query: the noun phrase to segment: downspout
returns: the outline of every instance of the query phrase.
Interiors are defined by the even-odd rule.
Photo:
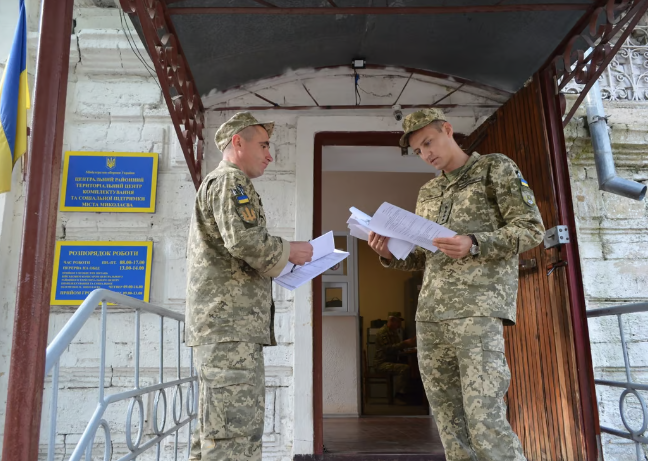
[[[599,83],[597,81],[591,88],[585,99],[585,104],[587,115],[587,120],[594,150],[594,156],[600,190],[619,195],[639,201],[643,200],[646,194],[647,186],[638,182],[619,177],[616,173],[608,130]]]

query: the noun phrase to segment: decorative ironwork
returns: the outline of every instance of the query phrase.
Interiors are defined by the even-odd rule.
[[[596,379],[595,384],[624,389],[619,400],[619,409],[622,422],[627,432],[601,425],[601,431],[618,437],[630,440],[635,443],[636,457],[637,461],[645,460],[643,453],[642,444],[648,444],[648,408],[645,401],[639,391],[648,391],[648,383],[638,383],[633,380],[626,339],[621,316],[629,314],[648,312],[648,303],[645,302],[591,310],[587,312],[588,319],[590,318],[616,315],[618,322],[626,376],[626,382]],[[633,396],[638,402],[641,413],[641,424],[634,428],[626,416],[626,401],[629,396]]]
[[[165,3],[158,0],[119,0],[124,13],[137,16],[140,22],[148,50],[155,67],[166,103],[170,113],[176,133],[196,189],[201,183],[201,167],[204,151],[204,108],[200,97],[196,92],[194,80],[171,21],[168,17]]]
[[[598,79],[604,99],[615,101],[619,100],[644,101],[648,100],[648,26],[637,26],[623,42],[619,51]],[[562,89],[566,93],[578,94],[582,92],[583,86],[572,80]]]
[[[184,322],[184,315],[100,288],[92,292],[48,347],[46,355],[46,374],[52,371],[52,394],[47,461],[54,461],[57,430],[59,378],[61,356],[99,305],[101,306],[101,344],[97,406],[68,461],[78,461],[85,455],[85,459],[91,459],[96,433],[102,427],[104,435],[104,461],[112,459],[112,449],[110,425],[103,417],[110,405],[130,400],[126,414],[124,434],[129,453],[121,457],[119,461],[133,460],[149,449],[157,448],[156,459],[160,460],[162,439],[174,435],[174,457],[178,460],[178,441],[180,429],[186,428],[188,442],[191,438],[192,423],[197,417],[196,387],[197,378],[193,363],[193,355],[190,351],[189,375],[182,376],[181,360],[182,348],[181,334]],[[134,389],[105,396],[105,376],[108,303],[119,305],[119,312],[123,313],[123,308],[134,309],[135,338],[134,349]],[[141,314],[157,315],[159,319],[159,376],[157,384],[140,387]],[[176,376],[170,381],[164,381],[164,319],[176,322],[175,360]],[[142,395],[155,395],[153,415],[153,437],[143,441],[144,411]],[[172,414],[174,426],[167,428],[167,392],[172,390],[173,394]],[[136,405],[138,409],[137,434],[133,441],[133,412]],[[158,419],[159,401],[163,402],[161,425]],[[186,402],[182,398],[182,385],[187,387]],[[187,457],[191,445],[187,442]]]
[[[570,37],[554,59],[553,66],[556,83],[556,92],[566,91],[566,87],[573,81],[577,84],[584,85],[582,91],[577,100],[569,112],[563,119],[563,127],[569,122],[592,85],[600,76],[615,56],[622,45],[648,8],[648,0],[605,0],[584,20],[585,28]],[[561,109],[565,107],[564,96],[560,94]],[[616,37],[617,43],[611,43]]]

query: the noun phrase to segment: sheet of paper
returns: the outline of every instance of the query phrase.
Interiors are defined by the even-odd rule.
[[[313,254],[312,261],[319,259],[335,250],[334,236],[332,231],[331,231],[317,238],[312,240],[309,242],[313,247]],[[280,274],[279,277],[291,272],[295,266],[293,263],[288,262]]]
[[[409,254],[414,250],[415,245],[409,242],[399,239],[394,238],[390,238],[387,244],[388,248],[394,257],[398,259],[402,260],[406,259]]]
[[[439,237],[451,237],[457,234],[455,232],[427,219],[388,203],[384,202],[375,213],[370,223],[371,229],[378,234],[394,238],[402,239],[427,249],[433,252],[437,252],[437,247],[432,244],[433,239]]]
[[[304,266],[296,267],[294,271],[274,279],[277,284],[289,290],[293,290],[308,282],[348,257],[349,253],[337,250]]]
[[[280,277],[288,273],[290,273],[295,265],[290,262],[289,261],[281,272],[279,276]]]
[[[332,231],[324,234],[317,238],[310,241],[310,242],[313,247],[313,254],[312,261],[317,260],[335,251],[335,247],[334,236]]]
[[[359,223],[368,226],[372,218],[368,215],[360,210],[354,207],[352,207],[349,209],[352,215],[350,219],[354,219]]]
[[[355,224],[349,224],[348,227],[350,231],[351,236],[355,237],[362,240],[368,241],[369,235],[369,231],[366,227],[357,225]]]
[[[369,237],[370,225],[371,217],[353,206],[350,210],[352,215],[347,222],[351,235],[357,238],[367,241]],[[405,259],[414,249],[415,245],[409,242],[399,239],[391,238],[388,242],[388,248],[394,257],[401,260]]]

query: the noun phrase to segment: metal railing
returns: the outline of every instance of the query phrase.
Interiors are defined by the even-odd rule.
[[[189,376],[181,377],[181,340],[184,315],[104,289],[98,289],[91,293],[49,345],[46,354],[46,377],[52,371],[52,385],[51,412],[49,422],[49,440],[47,460],[54,461],[57,430],[59,376],[61,357],[96,309],[101,305],[101,328],[98,394],[97,406],[68,461],[79,461],[85,453],[85,461],[91,460],[97,431],[102,427],[105,439],[104,461],[110,461],[113,455],[110,426],[104,417],[107,408],[114,403],[130,400],[126,416],[125,431],[126,445],[129,452],[118,461],[133,460],[149,449],[156,448],[156,459],[160,460],[162,440],[174,434],[174,460],[178,459],[178,437],[181,429],[187,426],[187,458],[190,450],[192,422],[196,417],[197,399],[196,385],[197,378],[193,365],[193,356],[190,351]],[[122,313],[124,307],[134,310],[135,323],[134,364],[134,390],[106,395],[105,390],[107,320],[109,309],[108,303],[116,304]],[[159,345],[159,376],[157,384],[140,387],[140,361],[141,317],[143,313],[157,315],[160,320]],[[177,322],[176,348],[176,375],[174,380],[164,381],[164,318]],[[155,393],[152,418],[153,426],[153,437],[142,442],[144,430],[144,408],[142,396]],[[171,412],[174,427],[166,428],[168,408],[166,390],[173,389]],[[132,432],[133,413],[136,405],[139,413],[137,435],[133,441]],[[186,403],[183,398],[182,385],[187,385]],[[162,423],[159,422],[160,403],[162,406]]]
[[[634,382],[632,376],[627,345],[622,320],[622,315],[648,312],[648,302],[643,302],[606,308],[594,309],[586,312],[588,319],[597,317],[612,316],[617,316],[626,375],[626,381],[618,381],[595,379],[595,384],[625,389],[620,395],[619,409],[622,422],[628,432],[604,426],[600,427],[601,431],[619,437],[630,440],[635,442],[637,461],[643,461],[645,458],[642,452],[641,444],[648,444],[648,437],[646,433],[648,426],[648,410],[645,400],[638,391],[648,391],[648,384]],[[626,403],[626,398],[632,394],[639,402],[642,414],[642,422],[639,428],[633,428],[625,415]]]

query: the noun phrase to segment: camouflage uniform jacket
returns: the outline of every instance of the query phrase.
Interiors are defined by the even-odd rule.
[[[485,316],[502,318],[506,324],[515,324],[518,281],[518,254],[536,247],[543,239],[545,229],[533,193],[514,162],[502,154],[480,155],[474,152],[458,175],[449,181],[443,173],[425,184],[420,190],[415,213],[443,225],[461,235],[474,234],[479,244],[480,254],[476,256],[469,255],[460,259],[453,259],[438,251],[434,253],[419,247],[404,260],[381,260],[384,266],[404,270],[425,270],[423,283],[418,302],[416,321],[433,322],[460,318]]]
[[[271,277],[277,277],[287,263],[290,249],[289,242],[269,234],[266,228],[266,220],[261,200],[249,178],[236,165],[223,160],[219,166],[205,177],[197,193],[189,234],[187,252],[187,303],[185,339],[187,345],[192,346],[235,341],[263,344],[275,344],[273,330],[274,306],[272,300]]]
[[[385,325],[377,332],[375,341],[376,349],[374,360],[374,366],[377,366],[383,363],[397,363],[398,359],[398,352],[406,348],[406,346],[402,343],[400,338],[396,332],[389,329],[387,325]]]

